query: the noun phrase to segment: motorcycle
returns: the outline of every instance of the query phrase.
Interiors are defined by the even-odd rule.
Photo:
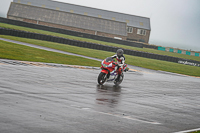
[[[119,80],[116,80],[118,76],[118,72],[117,69],[118,65],[112,57],[109,57],[105,59],[101,62],[102,67],[101,65],[101,69],[102,69],[99,75],[97,80],[100,85],[102,85],[106,82],[114,82],[115,85],[117,85],[121,84],[122,80],[123,82],[124,76],[123,72],[125,72],[129,70],[127,66],[127,64],[124,64],[122,68],[122,72],[120,76]]]

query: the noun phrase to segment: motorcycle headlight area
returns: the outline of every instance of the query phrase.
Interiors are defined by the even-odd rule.
[[[103,63],[103,67],[108,67],[108,65],[104,64]]]
[[[112,67],[112,63],[108,65],[104,64],[103,63],[103,67]]]

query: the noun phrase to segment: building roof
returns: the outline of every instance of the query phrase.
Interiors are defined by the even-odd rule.
[[[105,19],[114,20],[122,22],[126,22],[128,26],[136,27],[139,28],[144,29],[151,30],[150,23],[150,19],[145,17],[143,17],[127,14],[110,11],[99,9],[88,7],[77,5],[60,2],[48,0],[13,0],[13,2],[25,4],[29,4],[34,6],[43,7],[51,9],[56,9],[62,11],[68,12],[72,12],[77,14],[86,15],[94,17],[99,17]]]
[[[26,5],[18,3],[13,3],[12,1],[10,8],[8,12],[8,16],[14,16],[20,18],[26,18],[28,19],[41,21],[51,23],[62,25],[79,28],[102,32],[112,34],[118,35],[125,36],[127,35],[126,26],[127,25],[125,22],[121,22],[109,20],[93,17],[71,13],[60,11],[50,9],[39,7],[34,6],[30,5]]]

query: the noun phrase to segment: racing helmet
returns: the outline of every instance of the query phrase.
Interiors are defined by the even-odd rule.
[[[121,57],[123,55],[124,51],[122,49],[118,49],[116,53],[118,57]]]

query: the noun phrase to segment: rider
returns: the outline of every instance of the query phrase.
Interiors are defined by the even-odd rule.
[[[121,75],[123,69],[122,69],[125,62],[125,58],[123,54],[125,52],[121,49],[119,49],[115,52],[117,53],[111,57],[114,58],[118,59],[117,60],[118,65],[117,70],[118,72],[118,76],[116,80],[117,82],[120,78],[120,74]]]

